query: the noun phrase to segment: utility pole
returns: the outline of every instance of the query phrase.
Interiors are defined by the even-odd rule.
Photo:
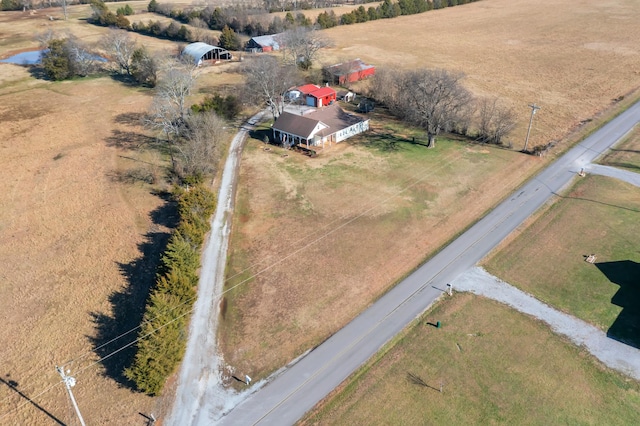
[[[79,409],[71,389],[76,384],[75,378],[70,376],[66,375],[62,367],[56,367],[56,369],[62,378],[63,382],[64,382],[70,397],[72,403],[78,417],[82,426],[86,426]]]
[[[533,116],[534,116],[537,110],[541,108],[540,106],[535,105],[535,103],[533,104],[529,104],[529,107],[532,108],[531,117],[530,115],[530,120],[524,146],[523,152],[527,151],[528,142],[532,125]]]

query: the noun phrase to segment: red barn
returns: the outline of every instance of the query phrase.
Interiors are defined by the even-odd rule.
[[[330,105],[332,103],[337,100],[337,94],[335,90],[329,87],[322,87],[317,90],[310,93],[306,96],[306,104],[310,106],[319,107]]]
[[[327,67],[324,70],[325,78],[334,84],[342,85],[364,79],[375,74],[375,66],[366,64],[359,59],[353,59],[355,60],[345,62]]]
[[[301,93],[305,100],[306,105],[314,107],[321,107],[329,105],[337,99],[337,92],[333,89],[329,87],[323,87],[312,84],[307,84],[296,88]]]

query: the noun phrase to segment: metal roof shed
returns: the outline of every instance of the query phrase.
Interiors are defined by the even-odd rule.
[[[232,59],[231,53],[225,49],[202,42],[196,42],[188,45],[183,49],[182,55],[187,55],[193,58],[193,60],[196,65],[200,65],[205,61],[229,60]]]

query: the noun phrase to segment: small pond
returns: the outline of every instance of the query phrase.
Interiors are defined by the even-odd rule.
[[[41,61],[41,54],[44,50],[38,50],[34,51],[23,52],[4,59],[0,59],[0,63],[10,63],[20,65],[30,65],[39,64]],[[89,55],[90,58],[96,61],[101,62],[107,62],[107,59],[97,55]]]
[[[38,51],[33,51],[25,52],[17,54],[5,59],[1,59],[0,62],[5,63],[9,63],[21,65],[31,65],[35,64],[40,63],[41,59],[41,50],[36,50]]]

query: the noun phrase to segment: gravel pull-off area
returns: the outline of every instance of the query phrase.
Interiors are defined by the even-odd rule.
[[[550,325],[555,332],[569,337],[575,344],[583,346],[592,354],[606,365],[640,381],[640,350],[607,337],[605,333],[597,328],[581,320],[552,308],[531,296],[491,275],[479,267],[474,267],[458,277],[452,284],[454,289],[460,291],[467,291],[490,298],[510,306],[521,312],[535,317]]]

